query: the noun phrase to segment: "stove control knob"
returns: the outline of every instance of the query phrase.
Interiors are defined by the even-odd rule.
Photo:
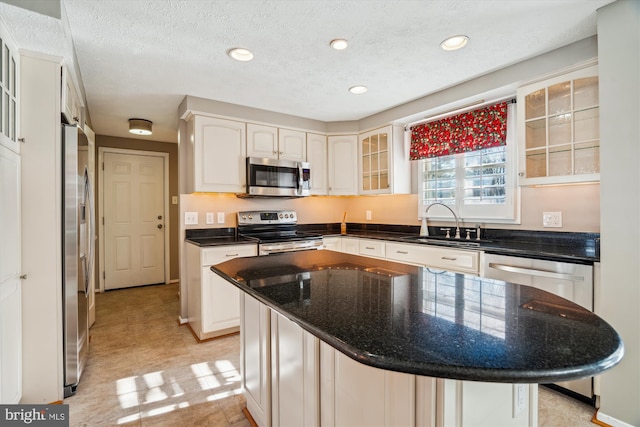
[[[252,215],[249,215],[248,218],[250,220],[254,219],[253,218]]]
[[[283,214],[281,212],[279,215],[280,220],[281,219],[283,218]]]
[[[293,219],[294,219],[295,215],[293,212],[290,214],[290,218]]]
[[[246,219],[246,215],[242,215],[241,217],[242,219]]]

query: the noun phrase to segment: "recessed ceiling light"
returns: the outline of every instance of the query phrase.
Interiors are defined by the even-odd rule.
[[[252,60],[254,56],[253,56],[252,52],[247,49],[243,48],[231,48],[227,53],[230,57],[238,61],[242,61],[244,62]]]
[[[456,50],[461,48],[465,46],[469,41],[469,37],[462,35],[453,36],[448,38],[443,41],[440,45],[443,50],[450,51]]]
[[[338,50],[342,50],[346,49],[348,45],[348,41],[344,39],[335,39],[330,42],[330,45],[333,49]]]
[[[369,89],[365,86],[357,85],[358,86],[353,86],[348,89],[349,91],[350,92],[354,94],[363,94],[367,92],[368,90]]]

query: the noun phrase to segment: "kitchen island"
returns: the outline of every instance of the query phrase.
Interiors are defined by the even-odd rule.
[[[248,411],[259,425],[492,425],[532,426],[537,424],[537,384],[592,376],[619,363],[624,350],[618,334],[602,319],[575,304],[541,290],[463,274],[440,271],[330,251],[307,251],[232,260],[210,268],[242,290],[242,376]]]

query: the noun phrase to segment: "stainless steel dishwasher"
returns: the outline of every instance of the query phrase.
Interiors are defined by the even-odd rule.
[[[560,296],[594,312],[594,302],[593,265],[588,265],[532,259],[519,257],[488,254],[484,253],[482,257],[480,269],[480,276],[538,288]],[[583,379],[556,383],[556,385],[568,390],[580,398],[593,404],[597,403],[593,385],[593,377]]]

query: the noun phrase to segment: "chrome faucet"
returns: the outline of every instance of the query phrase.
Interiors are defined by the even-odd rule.
[[[459,220],[457,216],[453,210],[447,205],[443,203],[439,202],[435,202],[431,204],[426,207],[425,212],[425,218],[430,208],[435,205],[440,205],[444,207],[450,211],[455,219],[456,225],[455,239],[460,239],[460,235]],[[427,229],[427,237],[428,235],[428,227]]]

